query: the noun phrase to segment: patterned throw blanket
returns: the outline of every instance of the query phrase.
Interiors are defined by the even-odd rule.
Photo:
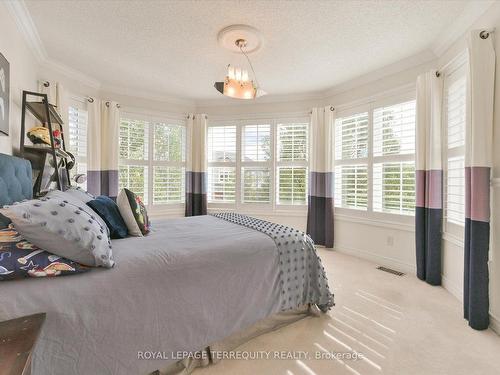
[[[244,215],[233,213],[217,213],[212,216],[265,233],[273,239],[277,247],[279,254],[280,301],[281,311],[293,309],[305,304],[316,304],[324,313],[334,305],[333,296],[330,292],[326,275],[312,240],[309,236],[298,230],[285,226],[269,222]]]

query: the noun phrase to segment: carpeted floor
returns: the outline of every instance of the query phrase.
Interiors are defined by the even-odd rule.
[[[285,351],[279,356],[294,358],[274,360],[259,359],[253,360],[225,360],[213,366],[195,371],[195,375],[232,375],[277,374],[292,375],[355,374],[366,375],[379,374],[410,375],[414,374],[425,375],[491,375],[500,374],[500,337],[490,330],[478,332],[471,329],[462,318],[462,307],[460,302],[443,288],[430,286],[409,275],[399,277],[375,269],[375,264],[329,250],[319,250],[335,295],[336,305],[328,315],[323,315],[319,318],[309,317],[291,325],[252,340],[236,350],[251,355],[263,350],[271,356],[280,351]],[[354,352],[363,354],[364,359],[352,359]],[[324,359],[314,359],[320,355]]]

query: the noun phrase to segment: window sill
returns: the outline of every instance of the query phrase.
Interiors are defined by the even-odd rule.
[[[415,232],[414,216],[410,216],[391,214],[387,214],[345,209],[340,210],[336,207],[334,219],[335,220],[373,226],[391,229],[394,229],[411,232]]]

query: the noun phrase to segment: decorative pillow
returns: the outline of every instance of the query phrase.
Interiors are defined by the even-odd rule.
[[[139,196],[127,189],[122,189],[117,198],[117,203],[121,214],[128,228],[130,235],[137,236],[142,236],[148,234],[150,231],[150,224],[146,208]]]
[[[5,207],[0,211],[11,219],[17,231],[27,240],[36,246],[49,252],[82,264],[89,266],[113,267],[114,263],[111,247],[111,242],[104,227],[82,208],[57,198],[44,197],[38,200],[32,200]]]
[[[69,275],[87,272],[90,268],[69,260],[42,250],[21,237],[11,224],[8,228],[0,230],[0,281],[16,279],[28,277],[47,277]]]
[[[89,206],[103,219],[110,231],[110,237],[114,239],[119,238],[123,238],[127,236],[128,232],[127,227],[120,214],[118,207],[114,201],[110,198],[105,196],[100,196],[95,199],[87,202],[88,207]]]
[[[45,196],[48,198],[54,198],[62,200],[65,203],[70,203],[76,206],[90,215],[92,219],[98,221],[101,226],[106,228],[109,237],[109,230],[106,224],[100,216],[89,207],[86,203],[93,199],[82,189],[79,190],[74,188],[71,188],[63,192],[59,190],[52,190],[48,192]],[[84,200],[80,199],[83,198]]]
[[[64,193],[73,197],[84,203],[87,203],[95,198],[93,195],[87,192],[81,188],[79,187],[71,187],[64,191]]]

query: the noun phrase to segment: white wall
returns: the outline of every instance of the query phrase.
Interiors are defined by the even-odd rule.
[[[7,10],[5,3],[0,2],[0,36],[0,51],[10,63],[10,136],[0,135],[0,153],[12,154],[14,149],[19,149],[19,139],[21,119],[22,90],[36,90],[37,86],[37,65],[35,61],[34,56],[31,52],[11,15]]]

